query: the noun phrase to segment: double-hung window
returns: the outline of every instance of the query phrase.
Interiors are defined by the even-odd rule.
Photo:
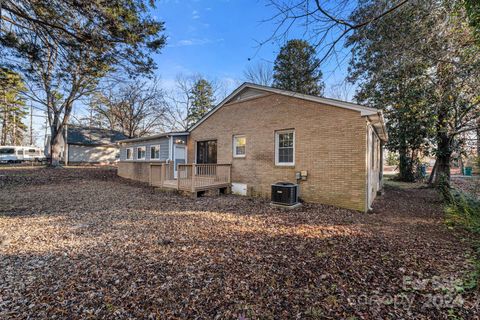
[[[281,131],[275,131],[275,165],[282,166],[295,166],[295,130],[283,130]]]
[[[155,160],[159,160],[160,158],[160,147],[159,145],[155,145],[150,147],[150,159]]]
[[[127,148],[126,151],[126,159],[128,160],[132,160],[133,158],[133,148]]]
[[[140,160],[144,160],[146,156],[146,147],[144,146],[140,146],[142,147],[137,147],[137,159]]]
[[[233,137],[233,156],[236,158],[241,158],[246,156],[246,137],[243,135],[237,135]]]

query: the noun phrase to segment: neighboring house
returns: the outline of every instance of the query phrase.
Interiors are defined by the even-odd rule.
[[[180,133],[168,133],[152,137],[122,141],[119,175],[133,179],[149,182],[153,185],[193,191],[206,190],[208,185],[216,187],[231,186],[234,192],[254,196],[269,197],[272,183],[283,181],[298,183],[300,187],[300,196],[304,201],[328,204],[363,211],[368,210],[382,185],[382,145],[388,139],[381,111],[351,103],[291,92],[253,84],[244,83],[186,132]],[[151,160],[151,154],[158,152],[151,146],[159,146],[161,156]]]
[[[177,176],[177,164],[186,164],[187,154],[187,140],[188,132],[173,132],[171,133],[166,133],[145,137],[119,141],[121,147],[119,167],[119,175],[123,177],[144,182],[150,182],[150,170],[151,164],[157,164],[169,162],[175,164],[172,167],[174,178]]]
[[[67,143],[65,143],[65,139],[62,139],[62,148],[61,159],[65,164],[86,163],[113,163],[119,159],[119,147],[117,143],[119,141],[127,138],[124,134],[118,131],[98,128],[85,127],[69,125],[65,134]],[[46,150],[50,151],[49,139],[47,137]]]

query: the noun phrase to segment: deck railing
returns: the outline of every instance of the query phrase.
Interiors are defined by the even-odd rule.
[[[193,191],[191,192],[199,191],[230,184],[231,182],[231,164],[180,164],[178,167],[178,174],[177,178],[178,188],[180,190]]]
[[[177,169],[177,179],[174,178],[174,170],[173,163],[159,163],[150,165],[150,185],[158,187],[174,187],[179,190],[190,191],[192,192],[205,190],[217,187],[221,187],[229,185],[231,182],[231,164],[178,164]]]
[[[151,163],[150,166],[150,185],[158,187],[163,187],[166,180],[173,180],[174,178],[174,168],[173,163]]]

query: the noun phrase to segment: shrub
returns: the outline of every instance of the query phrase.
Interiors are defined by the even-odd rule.
[[[445,190],[441,192],[446,202],[446,208],[447,222],[451,225],[459,225],[472,232],[479,233],[480,235],[480,200],[476,199],[474,196],[468,195],[456,190],[449,190],[447,193]]]
[[[391,151],[387,153],[386,162],[387,165],[390,166],[398,166],[399,164],[399,157],[397,153]]]

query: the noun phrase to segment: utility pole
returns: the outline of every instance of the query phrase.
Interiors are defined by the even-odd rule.
[[[2,126],[2,134],[1,138],[0,145],[4,145],[6,144],[7,132],[8,121],[7,116],[8,118],[7,101],[6,94],[6,90],[5,87],[3,91],[4,97],[4,114]]]
[[[16,120],[16,113],[14,109],[13,114],[13,137],[12,142],[13,140],[13,145],[16,145],[16,133],[17,129]]]
[[[30,104],[30,146],[33,146],[33,110],[32,101]]]

